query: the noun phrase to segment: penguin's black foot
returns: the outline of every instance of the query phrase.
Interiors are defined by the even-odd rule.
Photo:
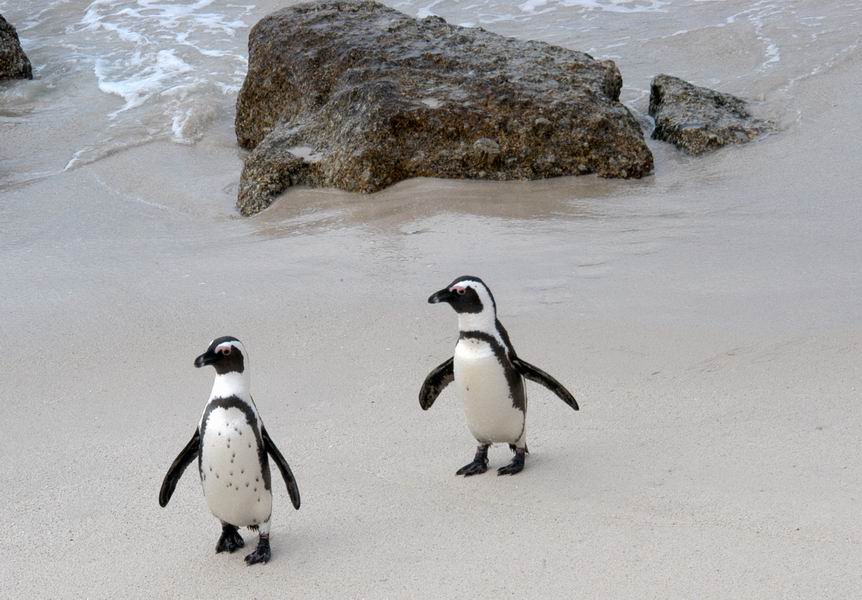
[[[268,537],[261,536],[256,550],[245,557],[245,561],[249,565],[260,563],[267,563],[271,557],[271,551]]]
[[[237,528],[231,525],[223,525],[223,530],[216,547],[216,553],[220,553],[225,551],[232,553],[244,546],[244,541],[239,533]]]
[[[525,463],[525,459],[526,449],[516,449],[514,458],[511,463],[498,469],[497,475],[513,475],[523,470]]]
[[[486,458],[484,461],[475,460],[459,469],[456,473],[456,475],[462,475],[466,477],[483,473],[487,471],[488,467],[488,462]]]
[[[477,449],[476,453],[472,462],[464,466],[457,471],[455,475],[462,475],[466,477],[483,473],[487,471],[488,465],[488,461],[487,454],[489,445],[480,445]]]

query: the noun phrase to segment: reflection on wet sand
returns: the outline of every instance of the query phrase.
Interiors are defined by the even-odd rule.
[[[603,179],[593,176],[559,178],[535,182],[507,182],[461,181],[434,179],[416,179],[405,181],[372,195],[357,194],[331,189],[294,188],[289,190],[271,207],[253,219],[263,235],[276,237],[348,225],[360,225],[388,231],[400,231],[406,235],[420,234],[427,231],[410,225],[439,215],[474,217],[507,221],[554,222],[601,218],[609,216],[595,200],[619,205],[655,186],[652,177],[636,182]]]

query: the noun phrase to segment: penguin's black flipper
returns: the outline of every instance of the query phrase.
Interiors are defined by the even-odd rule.
[[[286,484],[292,504],[298,510],[300,507],[300,494],[297,482],[291,470],[289,465],[266,431],[265,427],[262,427],[262,437],[266,451],[277,465]]]
[[[524,377],[544,386],[554,393],[574,410],[579,410],[579,406],[573,395],[561,384],[549,374],[519,358],[515,357],[510,360],[516,369]]]
[[[168,503],[173,493],[178,482],[188,465],[198,457],[200,446],[200,435],[198,430],[196,429],[191,439],[172,463],[167,472],[162,484],[159,495],[159,503],[161,507],[165,507]]]
[[[422,409],[427,410],[431,407],[439,395],[454,379],[454,375],[453,364],[454,358],[450,358],[431,371],[424,381],[419,393],[419,402]]]

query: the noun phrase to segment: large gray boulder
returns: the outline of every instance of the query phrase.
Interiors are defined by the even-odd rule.
[[[0,80],[7,79],[32,79],[32,67],[28,58],[25,54],[22,48],[15,28],[10,24],[0,14]]]
[[[241,178],[237,206],[245,216],[266,208],[287,186],[301,184],[371,193],[409,177],[475,178],[496,180],[531,179],[592,173],[605,177],[639,178],[652,172],[653,160],[637,121],[619,101],[622,78],[613,61],[599,61],[586,54],[534,41],[521,41],[476,29],[454,26],[437,17],[417,20],[371,0],[341,0],[301,4],[283,9],[261,20],[250,32],[248,73],[238,99],[235,127],[239,145],[250,150]]]
[[[695,85],[673,76],[664,74],[654,77],[651,86],[649,113],[655,120],[654,139],[666,141],[693,155],[699,155],[726,145],[746,143],[773,128],[771,123],[753,117],[748,111],[745,101],[735,96]]]

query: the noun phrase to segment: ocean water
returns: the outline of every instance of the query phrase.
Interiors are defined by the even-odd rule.
[[[247,31],[258,19],[289,2],[231,0],[0,0],[0,12],[16,26],[34,66],[35,82],[0,84],[0,129],[9,143],[0,148],[0,185],[18,185],[98,160],[119,150],[156,140],[195,145],[213,128],[230,129],[236,97],[247,69]],[[481,27],[506,35],[543,40],[617,61],[624,78],[623,101],[642,117],[645,112],[650,78],[661,71],[751,98],[759,111],[789,127],[804,116],[792,100],[796,82],[832,68],[859,51],[862,26],[862,3],[855,0],[804,1],[800,0],[514,0],[406,0],[390,2],[391,6],[418,17],[437,15],[464,26]],[[27,145],[16,143],[32,135],[43,136],[30,155]]]

